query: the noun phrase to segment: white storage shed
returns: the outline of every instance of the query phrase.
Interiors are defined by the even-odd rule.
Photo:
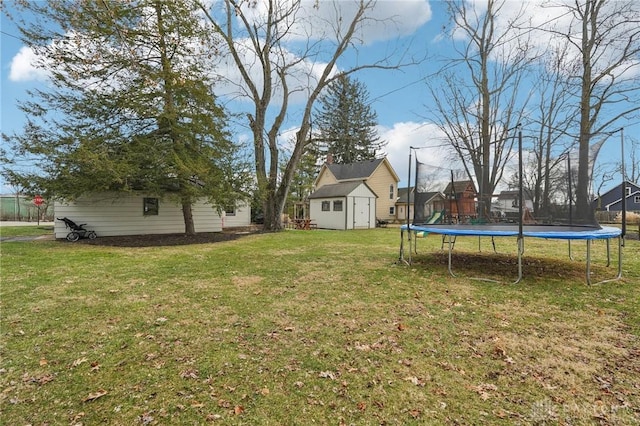
[[[376,227],[376,195],[364,181],[354,181],[341,183],[325,185],[315,191],[308,197],[310,206],[310,219],[316,222],[318,228],[343,230],[352,229],[367,229]]]

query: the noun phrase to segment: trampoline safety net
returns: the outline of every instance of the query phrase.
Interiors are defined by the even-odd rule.
[[[601,143],[592,146],[588,156],[588,166],[579,171],[580,160],[578,150],[568,150],[544,163],[540,163],[532,150],[523,149],[523,173],[520,177],[518,164],[505,164],[501,181],[497,185],[491,184],[491,169],[484,167],[478,167],[451,159],[447,160],[448,167],[441,167],[422,162],[416,154],[415,167],[415,181],[412,194],[414,208],[411,223],[417,225],[444,223],[455,224],[506,224],[545,225],[580,226],[598,228],[590,185],[594,160],[600,147]],[[587,177],[579,178],[579,173],[586,173]],[[482,176],[486,172],[489,178]]]

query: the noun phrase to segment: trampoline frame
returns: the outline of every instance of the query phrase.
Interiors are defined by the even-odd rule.
[[[411,235],[420,232],[428,234],[432,233],[446,236],[448,241],[448,272],[452,277],[456,277],[452,267],[452,256],[453,246],[451,237],[458,236],[488,236],[492,237],[503,236],[517,236],[517,253],[518,275],[513,284],[519,283],[523,279],[522,264],[522,259],[524,252],[524,237],[531,237],[549,239],[564,239],[570,243],[574,240],[586,240],[586,281],[588,285],[595,285],[620,280],[622,276],[622,249],[624,245],[622,229],[611,227],[593,228],[587,227],[539,226],[523,226],[517,227],[501,225],[441,225],[405,225],[401,227],[400,261],[408,264],[412,264],[411,249]],[[613,237],[618,239],[618,269],[615,277],[592,283],[591,276],[591,241],[606,239],[607,247],[607,268],[610,264],[610,241]],[[409,249],[408,261],[404,255],[404,232],[408,233]],[[495,282],[496,280],[472,277],[472,279]],[[571,259],[571,250],[569,254]]]

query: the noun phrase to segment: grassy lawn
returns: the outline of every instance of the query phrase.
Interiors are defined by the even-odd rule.
[[[20,237],[47,235],[53,235],[53,226],[44,226],[31,225],[27,226],[0,226],[0,237],[14,237],[18,236]]]
[[[211,244],[138,248],[98,246],[54,241],[4,242],[1,247],[1,272],[0,423],[9,425],[144,424],[350,425],[391,424],[510,424],[635,425],[640,421],[640,242],[626,242],[623,281],[588,287],[584,278],[584,243],[573,243],[574,261],[568,259],[566,242],[527,239],[523,283],[508,285],[516,276],[514,238],[496,239],[498,254],[491,253],[490,240],[482,240],[482,255],[478,255],[478,238],[458,238],[453,266],[459,278],[450,278],[437,235],[419,240],[412,268],[397,263],[400,235],[396,228],[361,231],[295,231],[247,236],[237,240]],[[605,268],[605,243],[593,243],[594,279],[615,276],[615,266]],[[502,283],[475,281],[473,275],[500,278]]]

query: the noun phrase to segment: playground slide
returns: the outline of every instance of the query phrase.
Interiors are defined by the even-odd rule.
[[[426,223],[427,224],[435,224],[441,221],[444,213],[443,211],[437,211],[432,214],[432,215],[428,220]]]

